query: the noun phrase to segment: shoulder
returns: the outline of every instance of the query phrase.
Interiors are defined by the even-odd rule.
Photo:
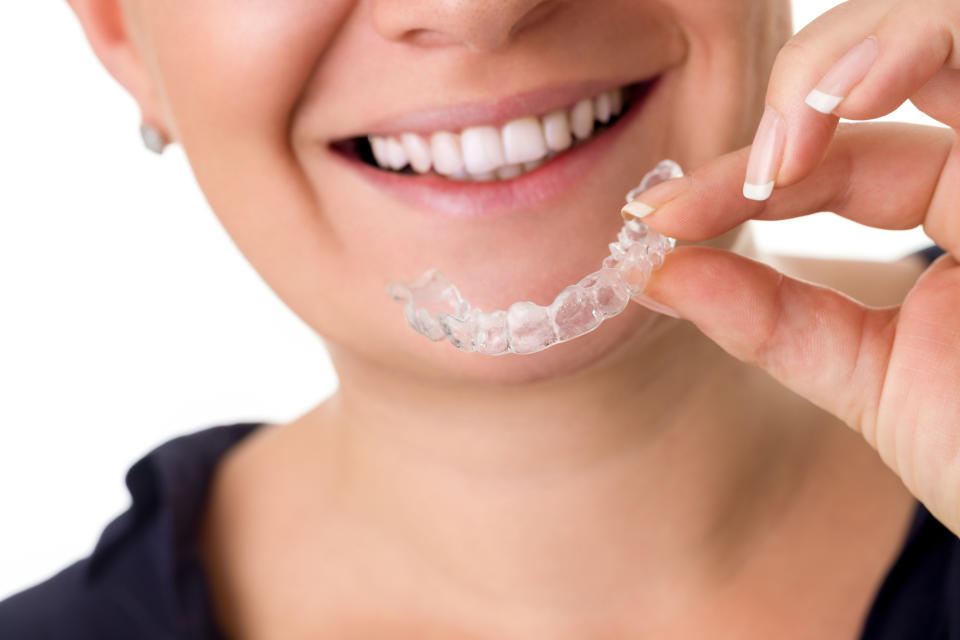
[[[124,638],[123,629],[130,629],[129,612],[124,602],[116,600],[112,595],[88,583],[86,577],[90,562],[88,558],[71,565],[45,581],[0,602],[0,637],[22,640],[72,638],[79,640],[94,639],[110,640]],[[155,635],[144,635],[145,640],[159,637]],[[107,616],[96,612],[110,612]]]
[[[239,423],[208,428],[165,442],[135,463],[125,477],[131,496],[131,507],[106,526],[92,554],[36,585],[0,602],[0,638],[93,640],[173,638],[196,639],[214,637],[205,601],[204,584],[193,548],[193,533],[216,462],[226,451],[260,424]]]

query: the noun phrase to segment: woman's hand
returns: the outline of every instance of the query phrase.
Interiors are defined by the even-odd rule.
[[[768,109],[752,149],[744,149],[714,160],[689,176],[658,185],[639,198],[655,210],[643,220],[656,230],[689,242],[710,239],[751,218],[773,221],[826,210],[877,228],[906,229],[922,224],[927,234],[947,252],[920,277],[899,308],[868,308],[834,290],[787,277],[767,266],[726,251],[694,246],[680,246],[651,281],[646,295],[676,310],[736,358],[759,365],[781,382],[858,430],[931,513],[956,534],[960,534],[960,177],[960,4],[956,0],[852,0],[823,15],[788,42],[777,58],[767,96]],[[838,116],[861,121],[887,114],[907,100],[951,128],[880,124],[838,124]],[[765,202],[766,188],[774,179],[776,187]]]

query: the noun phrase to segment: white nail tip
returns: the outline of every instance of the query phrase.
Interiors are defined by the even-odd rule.
[[[826,114],[831,114],[840,104],[845,97],[831,95],[815,89],[806,96],[805,103],[817,111]]]
[[[633,201],[624,206],[621,210],[621,215],[626,219],[641,219],[651,214],[656,209],[639,201]]]
[[[748,183],[744,183],[743,190],[743,194],[747,199],[759,201],[765,201],[771,196],[776,182],[772,181],[763,185],[759,185]]]

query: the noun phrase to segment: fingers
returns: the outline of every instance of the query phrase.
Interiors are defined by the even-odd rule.
[[[811,89],[817,86],[831,65],[868,36],[893,4],[894,0],[873,0],[865,2],[856,0],[842,4],[819,17],[788,41],[778,54],[771,74],[766,97],[768,126],[771,118],[780,120],[775,139],[764,139],[765,128],[761,122],[753,147],[757,149],[750,172],[740,177],[744,185],[744,195],[751,199],[762,200],[769,196],[772,184],[785,185],[796,180],[804,168],[810,170],[820,161],[838,123],[838,118],[817,113],[804,102]]]
[[[795,36],[779,54],[771,76],[767,97],[768,108],[782,120],[776,141],[764,140],[758,134],[757,163],[766,163],[747,175],[746,183],[756,189],[775,181],[777,187],[788,186],[802,179],[816,167],[827,148],[839,117],[857,120],[872,119],[889,113],[922,89],[944,68],[960,68],[960,12],[954,0],[853,0],[823,15]],[[959,97],[953,93],[954,109],[940,109],[937,115],[948,125],[960,125]],[[751,194],[761,199],[766,193],[760,190]]]
[[[869,309],[837,291],[788,277],[765,265],[726,251],[704,247],[680,246],[675,251],[651,280],[644,293],[674,309],[683,317],[695,323],[702,332],[736,358],[763,368],[785,385],[853,426],[861,425],[864,415],[872,415],[879,400],[884,362],[894,336],[895,309]]]
[[[802,180],[788,187],[776,189],[768,201],[756,202],[741,197],[740,182],[746,170],[748,149],[739,150],[708,163],[685,178],[663,183],[640,195],[638,199],[654,211],[643,219],[654,230],[685,241],[701,241],[721,235],[749,219],[774,220],[795,217],[821,211],[830,211],[869,226],[891,229],[907,229],[924,224],[929,235],[943,248],[960,253],[960,219],[956,207],[960,199],[960,153],[954,132],[950,129],[883,123],[841,125],[823,161]]]

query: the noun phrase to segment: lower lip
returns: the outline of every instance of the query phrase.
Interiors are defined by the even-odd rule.
[[[486,218],[507,215],[531,208],[546,205],[583,180],[598,166],[600,157],[607,152],[635,118],[643,111],[642,107],[657,87],[659,83],[654,79],[632,99],[628,108],[610,128],[585,142],[559,154],[539,167],[511,180],[482,182],[458,181],[434,175],[413,176],[394,173],[377,169],[354,157],[333,151],[334,156],[354,169],[365,179],[386,193],[416,208],[451,218]]]

